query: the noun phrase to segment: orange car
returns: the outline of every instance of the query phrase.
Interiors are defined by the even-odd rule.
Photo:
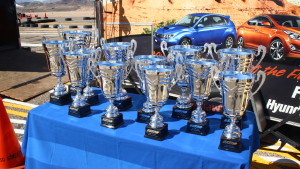
[[[267,49],[269,53],[272,60],[277,61],[282,61],[286,57],[293,57],[300,58],[300,17],[290,15],[268,14],[262,14],[264,15],[257,16],[251,19],[237,28],[237,47],[243,47],[252,49],[256,50],[259,45],[264,45]]]

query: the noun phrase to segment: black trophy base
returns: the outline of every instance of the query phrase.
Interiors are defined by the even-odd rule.
[[[110,118],[106,117],[106,115],[105,114],[101,116],[101,126],[109,128],[115,129],[122,125],[123,123],[124,125],[123,114],[121,113],[117,113],[119,114],[115,117]]]
[[[128,97],[124,100],[114,100],[113,104],[117,107],[119,111],[124,111],[132,107],[132,97],[130,96],[126,96]]]
[[[209,121],[207,118],[206,121],[202,123],[194,123],[193,121],[189,120],[187,123],[187,125],[186,132],[190,133],[204,136],[208,134],[210,128],[209,125]]]
[[[156,112],[148,112],[150,113],[146,112],[144,112],[141,108],[140,111],[139,109],[137,113],[137,117],[136,121],[142,123],[146,123],[147,125],[150,121],[151,116]]]
[[[168,135],[168,125],[167,123],[163,123],[164,125],[163,127],[157,128],[150,128],[152,127],[148,124],[146,127],[145,133],[144,137],[157,140],[161,141],[165,139]]]
[[[220,126],[221,129],[223,129],[228,125],[230,124],[231,120],[231,119],[223,115],[222,116]],[[242,118],[238,118],[240,119],[236,119],[236,124],[242,131]]]
[[[192,105],[190,108],[183,109],[179,108],[175,105],[174,107],[173,105],[172,116],[173,118],[184,119],[188,120],[189,119],[191,118],[192,110],[193,112],[194,108]]]
[[[72,102],[71,93],[67,93],[63,95],[59,96],[57,96],[52,93],[50,95],[50,103],[62,106],[62,105],[66,105]]]
[[[93,105],[99,104],[99,100],[98,95],[95,94],[93,95],[89,97],[88,96],[86,102],[92,106]]]
[[[77,107],[69,106],[69,110],[68,114],[72,116],[79,117],[79,118],[84,117],[90,114],[91,113],[90,106],[91,105],[86,104],[85,106]]]
[[[240,139],[241,138],[235,139],[228,139],[221,137],[219,148],[219,149],[233,152],[237,152],[238,153],[242,151],[242,143]]]

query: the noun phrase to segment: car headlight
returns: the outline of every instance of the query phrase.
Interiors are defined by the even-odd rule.
[[[169,39],[173,37],[175,35],[171,34],[164,34],[164,39]]]
[[[285,30],[282,31],[284,32],[291,38],[295,40],[300,40],[300,35],[297,33],[291,31]]]

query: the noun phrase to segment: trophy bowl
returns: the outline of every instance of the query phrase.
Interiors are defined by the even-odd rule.
[[[75,43],[74,44],[75,49],[78,49],[89,48],[91,42],[92,32],[88,31],[84,31],[78,30],[76,31],[64,31],[62,32],[62,36],[64,40],[74,40]]]

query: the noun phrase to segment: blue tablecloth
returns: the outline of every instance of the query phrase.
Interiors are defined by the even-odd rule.
[[[239,153],[224,151],[218,149],[221,134],[223,130],[219,128],[221,116],[217,114],[213,115],[208,114],[211,130],[207,136],[202,136],[191,134],[185,132],[187,120],[171,119],[171,111],[175,100],[169,100],[165,106],[160,111],[166,121],[169,125],[169,135],[166,140],[160,141],[144,138],[145,128],[146,124],[135,122],[136,116],[136,112],[145,100],[144,96],[130,94],[133,98],[133,106],[130,110],[123,112],[125,124],[117,129],[111,129],[100,126],[100,118],[108,104],[107,100],[100,94],[101,104],[91,107],[93,113],[87,117],[82,118],[78,118],[68,115],[68,106],[59,106],[48,103],[42,105],[30,111],[27,120],[22,147],[22,151],[26,157],[26,169],[115,169],[148,169],[152,168],[163,169],[180,169],[207,168],[216,169],[220,168],[225,169],[234,169],[249,168],[251,163],[252,153],[259,147],[259,139],[254,114],[248,111],[243,125],[242,135],[243,151]]]

